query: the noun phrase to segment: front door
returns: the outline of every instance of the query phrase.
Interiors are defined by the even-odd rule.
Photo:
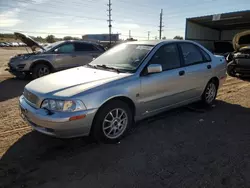
[[[76,58],[76,54],[74,46],[72,43],[65,43],[67,44],[63,44],[54,50],[54,57],[53,66],[54,66],[56,70],[61,70],[70,68],[78,66],[77,65]]]
[[[158,64],[162,65],[162,72],[158,73],[148,74],[141,77],[141,90],[139,102],[141,103],[141,113],[145,115],[145,114],[157,111],[171,106],[184,101],[188,99],[185,94],[188,87],[184,84],[185,82],[185,68],[181,68],[181,61],[178,50],[177,46],[174,42],[173,44],[167,44],[160,47],[156,52],[148,64]]]

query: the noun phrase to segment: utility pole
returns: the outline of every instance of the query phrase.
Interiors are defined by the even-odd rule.
[[[111,18],[111,11],[112,11],[111,7],[112,3],[111,5],[111,0],[109,0],[109,3],[107,4],[108,8],[107,12],[108,10],[108,21],[107,19],[109,26],[108,24],[109,30],[109,38],[110,48],[111,46],[112,37],[111,39],[112,26],[111,22],[113,21]]]
[[[131,37],[131,30],[129,30],[129,40]]]
[[[160,18],[160,24],[159,29],[160,27],[159,32],[159,39],[161,39],[163,29],[162,29],[164,26],[162,24],[163,10],[164,9],[161,9]]]
[[[150,37],[150,31],[148,31],[148,41]]]

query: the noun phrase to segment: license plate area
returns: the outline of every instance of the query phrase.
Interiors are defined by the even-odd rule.
[[[22,118],[23,119],[26,121],[27,119],[27,113],[28,113],[27,109],[26,109],[21,106],[20,107],[20,115]]]

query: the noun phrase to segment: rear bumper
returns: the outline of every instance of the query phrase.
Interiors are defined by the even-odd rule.
[[[37,109],[33,107],[28,104],[23,96],[22,95],[19,99],[19,104],[22,118],[34,129],[37,131],[47,135],[63,138],[68,138],[89,135],[94,116],[97,110],[98,109],[94,109],[77,112],[55,112],[52,114],[48,114],[48,111],[44,109]],[[70,117],[76,116],[80,116],[78,115],[85,115],[85,117],[81,119],[69,121]]]

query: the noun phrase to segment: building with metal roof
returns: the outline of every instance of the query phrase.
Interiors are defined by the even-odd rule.
[[[235,34],[246,30],[250,30],[250,9],[245,11],[231,12],[212,15],[203,16],[199,17],[187,18],[186,21],[185,39],[188,40],[192,40],[200,43],[212,51],[214,50],[214,42],[217,41],[227,41],[231,42]]]

